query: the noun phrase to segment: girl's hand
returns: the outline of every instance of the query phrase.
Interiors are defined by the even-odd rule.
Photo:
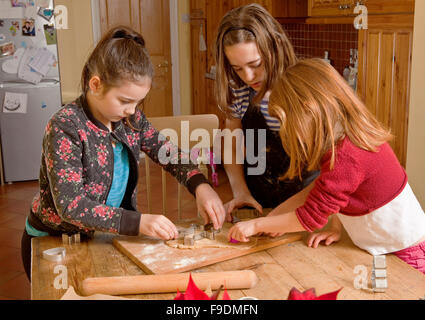
[[[228,239],[229,241],[232,239],[242,242],[247,242],[249,241],[249,237],[258,233],[256,229],[256,223],[258,219],[255,219],[247,221],[239,222],[232,227],[229,231],[228,235]]]
[[[309,236],[307,241],[307,245],[310,247],[317,248],[320,242],[324,240],[325,240],[325,245],[330,245],[331,243],[339,241],[341,237],[341,230],[335,229],[330,229],[326,231],[311,233]]]
[[[214,227],[216,230],[221,228],[224,222],[226,216],[226,212],[222,202],[218,195],[212,188],[209,184],[203,183],[198,186],[195,191],[196,195],[196,200],[198,211],[204,220],[205,224],[212,222]]]
[[[246,206],[252,207],[256,209],[262,214],[262,206],[250,195],[245,195],[247,194],[244,195],[235,197],[235,198],[223,205],[226,211],[226,220],[231,223],[231,213],[236,209]]]
[[[143,234],[149,236],[165,240],[169,240],[174,239],[178,237],[178,231],[176,227],[169,219],[162,215],[148,214],[142,214],[141,216],[139,228],[139,234]]]

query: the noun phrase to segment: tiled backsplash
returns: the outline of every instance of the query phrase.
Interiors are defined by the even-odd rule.
[[[350,64],[350,49],[358,49],[358,31],[350,24],[309,24],[291,23],[282,25],[294,47],[296,53],[299,58],[309,58],[318,57],[323,58],[325,50],[329,52],[329,58],[332,64],[338,72],[342,75],[344,68]]]

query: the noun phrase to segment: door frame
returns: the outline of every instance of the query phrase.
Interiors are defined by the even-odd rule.
[[[170,44],[171,52],[172,78],[172,92],[173,114],[174,116],[181,115],[180,94],[180,74],[179,51],[179,44],[178,33],[179,27],[178,23],[179,19],[178,10],[178,0],[169,0],[170,16],[170,36],[171,46]],[[101,37],[100,16],[100,5],[99,0],[91,0],[92,16],[92,30],[93,36],[94,46],[97,44]]]

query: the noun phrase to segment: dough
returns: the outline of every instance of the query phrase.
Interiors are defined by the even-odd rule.
[[[230,223],[224,223],[223,227],[220,233],[215,235],[215,240],[212,240],[205,238],[195,241],[194,246],[190,246],[184,245],[184,239],[171,240],[164,242],[169,246],[174,248],[185,249],[212,248],[225,248],[242,249],[246,249],[254,247],[257,243],[257,237],[251,237],[249,242],[231,243],[228,241],[227,236],[228,232],[233,225]]]

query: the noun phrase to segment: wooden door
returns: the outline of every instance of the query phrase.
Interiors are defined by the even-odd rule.
[[[366,105],[379,120],[391,129],[392,134],[395,136],[393,141],[390,143],[401,164],[405,166],[406,162],[409,101],[409,96],[412,46],[413,32],[412,28],[400,27],[384,28],[374,27],[370,27],[369,30],[362,30],[359,34],[359,61],[358,94],[365,101]]]
[[[170,29],[169,0],[99,0],[101,27],[102,35],[111,28],[118,25],[126,25],[141,33],[145,39],[147,48],[150,54],[155,70],[152,88],[145,100],[144,112],[148,117],[159,116],[169,116],[173,115],[172,97],[172,77]]]

